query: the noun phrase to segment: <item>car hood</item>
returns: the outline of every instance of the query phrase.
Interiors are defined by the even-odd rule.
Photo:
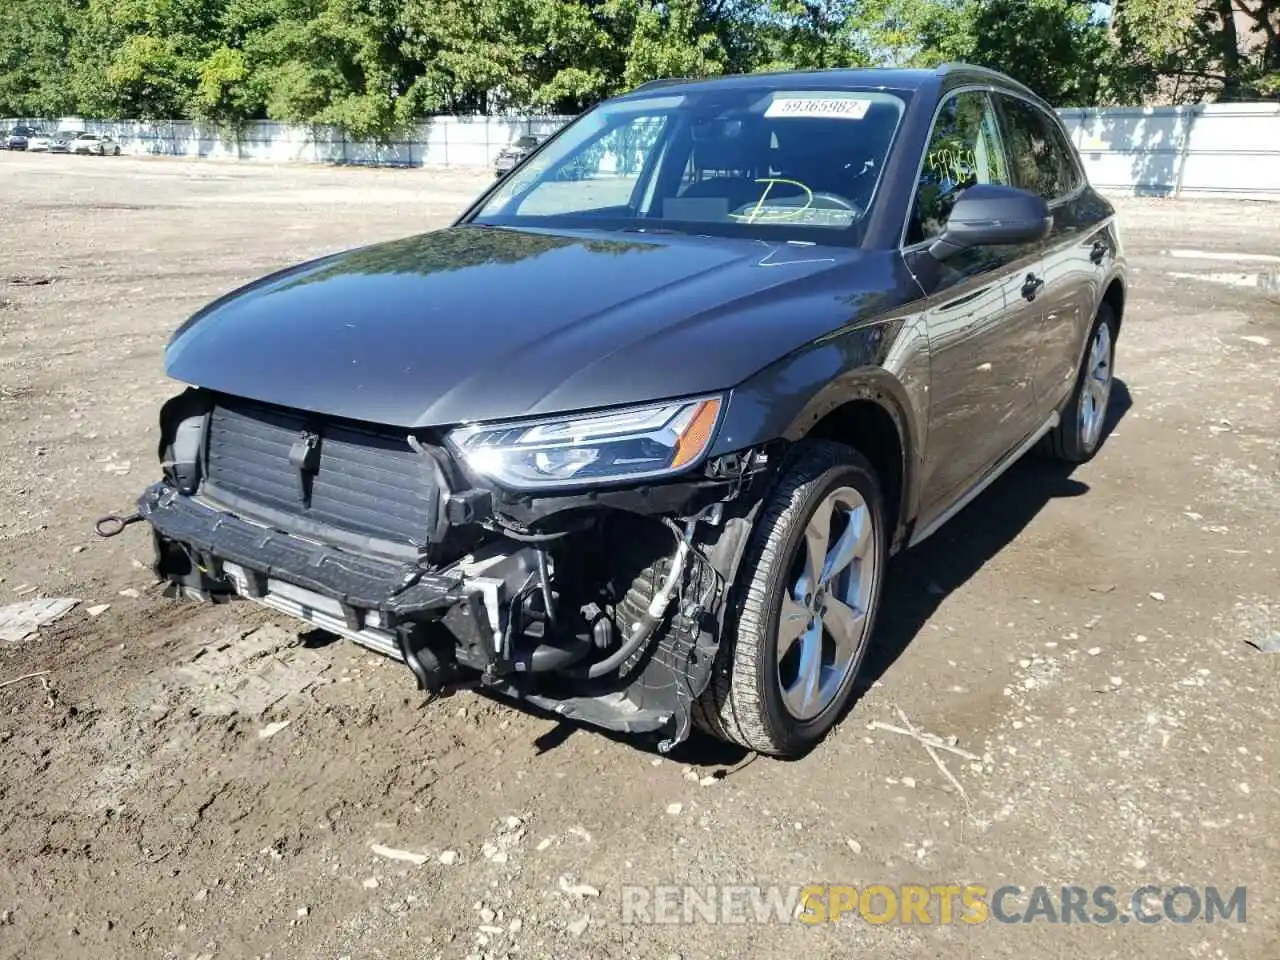
[[[274,274],[208,305],[179,329],[166,351],[166,371],[176,380],[238,396],[365,422],[417,427],[545,414],[681,396],[729,388],[794,349],[857,318],[858,291],[886,282],[878,270],[851,269],[872,254],[850,249],[687,237],[576,233],[572,235],[474,226],[460,226],[330,256]]]

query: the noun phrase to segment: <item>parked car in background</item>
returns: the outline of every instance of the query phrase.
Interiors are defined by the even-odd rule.
[[[38,130],[34,130],[28,135],[26,149],[31,152],[42,152],[49,151],[54,140],[54,136],[44,131]]]
[[[85,133],[80,135],[68,145],[70,152],[76,154],[89,154],[103,156],[109,155],[119,156],[121,152],[120,144],[108,135],[100,135]]]
[[[78,130],[72,130],[70,131],[59,131],[51,140],[49,147],[50,153],[72,153],[72,144],[86,135],[84,131]]]
[[[524,160],[528,156],[547,138],[543,136],[530,134],[521,136],[511,144],[505,147],[498,153],[495,163],[495,175],[499,177],[503,176]]]
[[[20,151],[28,149],[29,138],[38,134],[36,128],[23,125],[17,125],[0,135],[0,149],[15,150]]]
[[[1115,347],[1124,319],[1126,271],[1113,205],[1090,186],[1069,136],[1049,103],[1001,73],[954,64],[935,70],[824,70],[653,84],[596,106],[488,190],[452,227],[299,264],[214,301],[182,325],[166,349],[166,373],[191,387],[160,410],[160,479],[140,496],[138,513],[154,527],[155,572],[179,594],[210,601],[242,595],[401,660],[432,695],[470,684],[569,718],[631,733],[663,731],[666,751],[697,726],[758,752],[800,755],[832,728],[854,696],[893,552],[925,541],[1033,447],[1074,465],[1091,459],[1104,442]]]

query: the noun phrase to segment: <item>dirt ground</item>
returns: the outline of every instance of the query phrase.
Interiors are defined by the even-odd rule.
[[[156,410],[175,387],[161,372],[168,333],[204,302],[272,268],[342,248],[441,226],[483,186],[484,175],[451,171],[352,170],[0,154],[0,605],[37,597],[79,597],[81,604],[36,639],[0,645],[0,682],[45,670],[48,674],[0,687],[0,956],[77,958],[806,957],[1268,958],[1280,957],[1280,656],[1251,647],[1280,627],[1280,206],[1118,200],[1133,271],[1108,442],[1095,461],[1072,472],[1033,459],[1020,464],[931,541],[895,561],[862,699],[826,742],[803,761],[783,764],[695,740],[666,760],[633,742],[563,725],[466,693],[423,707],[406,669],[245,604],[208,607],[158,596],[143,526],[108,541],[92,536],[94,518],[124,508],[155,475]],[[1137,886],[1247,887],[1247,920],[1138,923],[910,923],[647,923],[622,911],[628,885],[806,885],[1113,885],[1123,908]],[[982,759],[940,753],[960,791],[916,740],[868,724],[903,724],[900,715]],[[408,852],[424,862],[390,858],[374,845]]]

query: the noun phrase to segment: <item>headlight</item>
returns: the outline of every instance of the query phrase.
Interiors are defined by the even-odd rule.
[[[454,430],[448,436],[450,445],[472,471],[507,487],[524,490],[636,480],[675,474],[695,465],[705,453],[714,434],[723,403],[719,396],[646,405],[602,412],[509,423],[468,425]]]

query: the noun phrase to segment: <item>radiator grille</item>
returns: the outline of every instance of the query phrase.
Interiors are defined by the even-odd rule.
[[[361,536],[407,544],[423,544],[433,525],[439,494],[432,468],[425,457],[409,448],[406,433],[354,427],[279,408],[219,404],[211,413],[207,446],[208,494],[214,499],[230,499],[262,508],[269,519],[285,518],[305,522],[307,528],[318,532],[329,526]],[[302,475],[289,456],[296,443],[308,432],[318,437],[318,460]]]

